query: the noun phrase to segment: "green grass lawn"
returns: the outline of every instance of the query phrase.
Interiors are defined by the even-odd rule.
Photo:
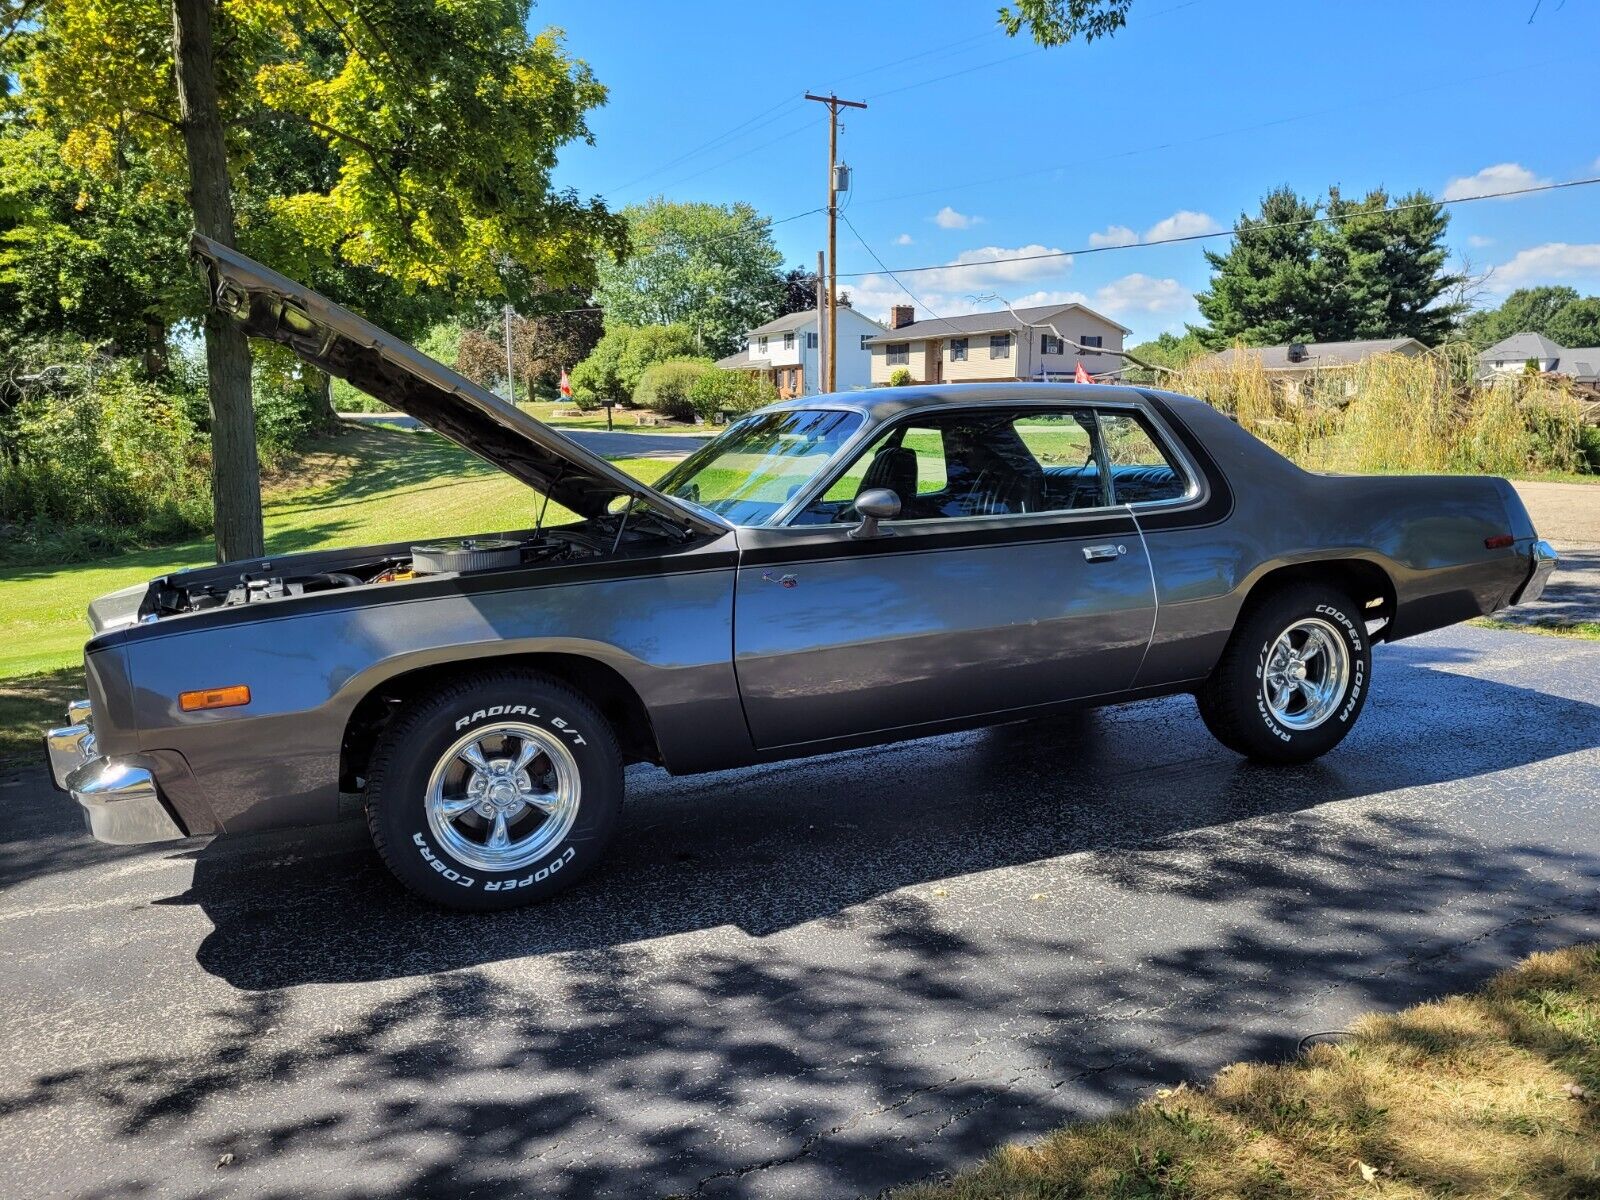
[[[296,470],[277,480],[265,499],[266,549],[274,553],[475,533],[532,526],[537,516],[538,493],[433,434],[369,428],[352,430],[313,446]],[[82,645],[87,635],[84,611],[93,597],[184,567],[211,563],[214,544],[208,539],[57,568],[0,566],[0,738],[0,759],[20,750],[32,753],[40,725],[58,722],[60,707],[79,686]],[[654,480],[674,464],[658,459],[620,460],[618,466],[641,479]],[[572,519],[564,510],[551,505],[546,522]]]

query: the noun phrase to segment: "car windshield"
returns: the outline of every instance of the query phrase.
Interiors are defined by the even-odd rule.
[[[756,414],[741,420],[674,468],[656,486],[658,491],[704,508],[737,525],[753,526],[766,524],[785,503],[805,486],[862,424],[862,414],[850,411],[801,409]]]

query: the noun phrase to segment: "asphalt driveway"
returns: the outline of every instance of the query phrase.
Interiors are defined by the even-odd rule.
[[[544,908],[487,917],[448,916],[414,904],[392,885],[356,829],[345,827],[231,844],[121,849],[92,845],[37,769],[0,779],[0,919],[0,1174],[8,1194],[105,1196],[650,1195],[831,1196],[870,1192],[969,1161],[995,1143],[1129,1103],[1145,1088],[1203,1075],[1233,1058],[1286,1055],[1303,1034],[1340,1027],[1357,1012],[1468,985],[1531,949],[1600,936],[1600,644],[1460,627],[1379,651],[1374,696],[1353,738],[1320,764],[1285,770],[1253,768],[1216,747],[1184,698],[790,765],[680,780],[636,769],[625,829],[608,868]]]

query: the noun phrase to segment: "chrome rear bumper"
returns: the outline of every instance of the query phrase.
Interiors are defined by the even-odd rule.
[[[1559,556],[1549,542],[1541,539],[1535,542],[1531,550],[1532,565],[1528,579],[1512,598],[1512,605],[1533,602],[1540,598],[1552,573],[1558,564]]]
[[[98,755],[88,701],[74,701],[68,708],[69,725],[48,731],[44,738],[53,780],[57,787],[69,792],[82,809],[88,830],[96,840],[121,845],[178,840],[187,837],[161,800],[153,774],[140,758],[112,759]]]

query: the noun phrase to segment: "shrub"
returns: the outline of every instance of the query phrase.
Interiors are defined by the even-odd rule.
[[[209,447],[191,417],[197,398],[183,393],[184,378],[149,380],[131,362],[102,359],[79,346],[58,342],[42,348],[33,364],[14,364],[12,378],[34,377],[36,381],[13,394],[4,416],[3,463],[0,467],[0,534],[6,557],[14,559],[89,554],[186,536],[210,525]],[[41,361],[58,368],[39,378]]]
[[[683,357],[656,363],[645,369],[633,394],[633,401],[636,406],[646,408],[674,420],[691,421],[695,412],[690,396],[691,388],[707,374],[718,370],[709,359]]]
[[[693,333],[683,325],[641,327],[615,326],[607,330],[594,349],[570,374],[574,401],[580,409],[588,410],[608,401],[615,403],[638,403],[636,396],[646,370],[656,363],[693,356],[696,349]]]
[[[898,367],[889,375],[888,386],[895,387],[909,386],[913,381],[909,369],[905,367]]]
[[[713,421],[719,412],[731,418],[754,410],[779,399],[776,388],[770,383],[749,372],[719,369],[704,373],[691,385],[689,397],[694,413],[707,421]]]

